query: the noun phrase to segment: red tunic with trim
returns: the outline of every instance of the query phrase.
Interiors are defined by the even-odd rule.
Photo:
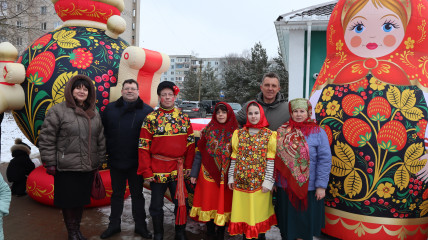
[[[184,169],[191,169],[195,153],[195,143],[193,131],[189,117],[176,108],[169,110],[159,108],[148,115],[144,121],[141,128],[139,143],[139,165],[137,173],[146,179],[154,177],[155,183],[165,183],[171,181],[177,180],[177,161],[159,160],[159,157],[155,158],[152,156],[156,155],[171,159],[184,157]]]

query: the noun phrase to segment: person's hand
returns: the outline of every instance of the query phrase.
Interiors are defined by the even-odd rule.
[[[154,178],[153,177],[145,179],[145,180],[149,182],[153,182],[154,180]]]
[[[190,179],[192,184],[196,184],[197,179],[195,177],[191,177]]]
[[[272,188],[272,192],[276,192],[277,190],[277,186],[275,184]]]
[[[427,183],[428,181],[428,161],[427,161],[424,167],[416,174],[418,178],[420,178],[421,181]],[[428,158],[428,154],[426,154],[421,157],[420,157],[419,161],[423,161],[421,160],[426,159]]]
[[[45,167],[46,169],[46,173],[53,176],[56,174],[56,166],[49,166]]]
[[[191,169],[186,169],[185,171],[184,169],[184,174],[186,177],[190,175]]]
[[[323,188],[316,188],[316,192],[315,195],[317,200],[322,200],[325,196],[325,189]]]
[[[228,185],[230,190],[233,190],[235,188],[235,184],[233,183],[229,183]]]
[[[262,187],[262,193],[266,193],[270,191],[268,188],[264,187]]]

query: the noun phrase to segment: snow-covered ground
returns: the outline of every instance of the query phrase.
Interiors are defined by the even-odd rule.
[[[31,158],[35,158],[39,153],[38,149],[30,142],[20,130],[15,121],[11,112],[6,112],[3,120],[1,124],[1,153],[0,162],[9,162],[12,158],[11,154],[10,149],[14,144],[15,138],[21,138],[24,143],[28,144],[31,148]]]

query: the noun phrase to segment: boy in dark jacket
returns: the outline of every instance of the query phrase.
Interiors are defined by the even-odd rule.
[[[31,171],[35,169],[35,165],[31,160],[29,156],[31,152],[31,147],[26,144],[19,138],[15,139],[15,145],[11,146],[11,151],[13,159],[10,162],[7,168],[6,174],[9,182],[12,182],[12,188],[11,186],[12,195],[22,196],[26,195],[26,184],[27,178]]]

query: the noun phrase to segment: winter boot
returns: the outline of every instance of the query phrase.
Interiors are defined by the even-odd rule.
[[[101,239],[105,239],[110,237],[120,232],[121,232],[121,228],[120,223],[118,223],[110,222],[107,229],[103,232],[100,236]]]
[[[265,233],[261,233],[258,235],[258,239],[261,240],[266,240],[266,238]]]
[[[63,208],[62,211],[64,220],[68,234],[68,240],[79,240],[78,232],[77,219],[75,212],[73,210],[75,209],[67,208]]]
[[[79,240],[87,240],[82,234],[80,230],[80,226],[83,213],[83,207],[78,207],[80,208],[75,208],[74,210],[76,215],[77,225],[77,233],[79,237]]]
[[[217,229],[217,240],[224,240],[225,236],[224,237],[225,233],[225,226],[218,226]]]
[[[163,240],[164,232],[163,224],[164,220],[164,216],[162,213],[161,215],[153,216],[152,217],[154,233],[154,235],[153,239],[156,240]]]
[[[147,223],[144,221],[140,221],[142,222],[136,222],[135,224],[135,228],[134,232],[138,234],[144,238],[149,239],[151,239],[153,237],[152,235],[147,228]]]
[[[186,231],[185,233],[186,224],[182,224],[184,225],[175,225],[175,240],[187,240]]]
[[[206,223],[207,230],[206,233],[207,236],[214,236],[215,234],[215,225],[213,220],[210,220],[210,221]]]

